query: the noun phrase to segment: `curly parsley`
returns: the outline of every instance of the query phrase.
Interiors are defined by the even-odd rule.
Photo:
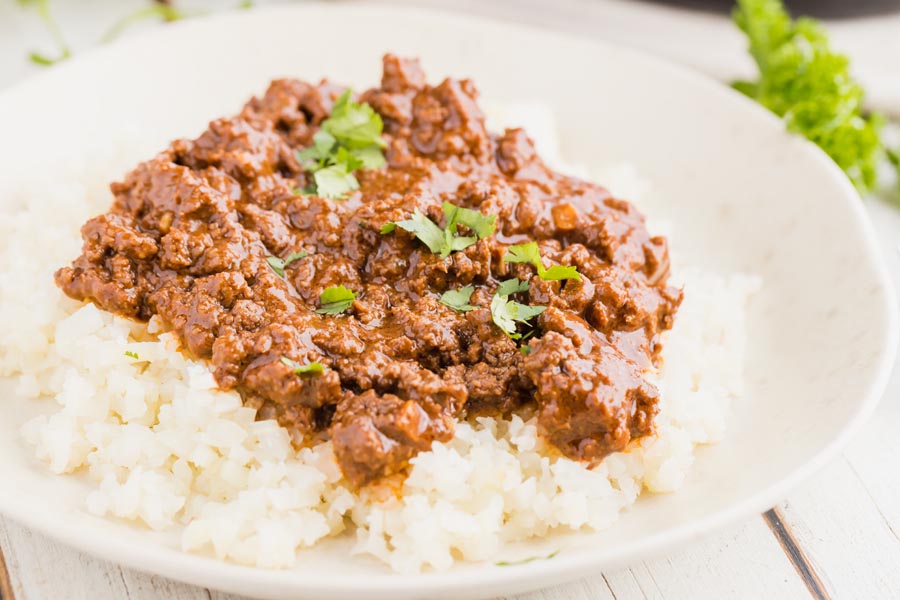
[[[862,111],[863,88],[851,77],[848,58],[832,49],[825,31],[817,21],[806,18],[792,20],[780,0],[739,0],[733,15],[734,22],[748,37],[749,51],[759,68],[759,80],[735,82],[734,87],[784,119],[788,129],[806,137],[824,150],[847,175],[860,192],[870,191],[876,184],[878,164],[885,155],[885,149],[879,135],[881,120],[879,115],[864,115]]]
[[[525,244],[510,246],[507,251],[507,253],[503,258],[504,262],[531,264],[536,268],[539,277],[544,280],[565,280],[569,279],[580,280],[580,276],[575,266],[568,266],[554,265],[548,269],[544,267],[541,259],[539,247],[536,242],[531,242]]]
[[[386,145],[381,136],[383,129],[382,118],[367,104],[351,100],[351,91],[347,90],[337,99],[329,117],[322,122],[319,130],[313,137],[313,145],[297,153],[297,158],[313,176],[315,184],[311,192],[328,199],[338,199],[359,188],[359,183],[353,173],[361,168],[376,169],[386,165],[382,150]]]

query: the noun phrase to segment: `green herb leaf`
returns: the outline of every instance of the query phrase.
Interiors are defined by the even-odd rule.
[[[332,199],[340,199],[346,196],[350,192],[358,189],[359,185],[358,181],[345,164],[336,164],[315,171],[314,178],[316,185],[316,194],[322,197]]]
[[[532,242],[524,244],[511,246],[507,250],[507,254],[503,257],[504,262],[515,263],[531,264],[538,268],[542,266],[539,248],[537,242]]]
[[[396,223],[392,222],[388,222],[381,226],[380,230],[379,230],[381,234],[385,235],[390,233],[394,231],[396,227]]]
[[[493,322],[512,339],[519,339],[523,336],[516,331],[517,323],[526,323],[546,310],[545,306],[533,305],[525,305],[508,299],[509,294],[528,290],[528,284],[515,279],[504,281],[494,295],[491,302],[490,307]]]
[[[426,216],[417,208],[414,212],[410,219],[393,223],[398,227],[412,233],[430,249],[434,253],[444,256],[448,255],[450,251],[446,244],[446,241],[443,230]],[[386,226],[381,229],[383,232]]]
[[[131,351],[127,351],[123,354],[126,356],[135,360],[140,360],[138,354],[135,352]]]
[[[475,306],[470,305],[469,301],[474,291],[474,287],[469,285],[456,290],[449,290],[443,293],[440,298],[441,303],[459,312],[467,312],[475,309]]]
[[[507,296],[516,293],[529,291],[529,286],[528,282],[522,281],[516,278],[505,280],[499,284],[496,293],[503,296]]]
[[[569,279],[580,280],[581,278],[575,266],[565,266],[557,265],[547,269],[543,266],[538,245],[535,241],[524,244],[511,246],[507,250],[507,254],[503,257],[504,262],[530,264],[535,267],[540,278],[546,280],[562,280]]]
[[[381,118],[368,104],[356,102],[350,99],[351,92],[347,89],[336,102],[329,117],[322,122],[320,128],[313,137],[313,145],[296,153],[297,158],[308,172],[312,172],[315,184],[310,192],[329,199],[339,199],[359,188],[359,182],[353,173],[361,168],[375,169],[386,165],[382,149],[386,145],[381,136],[383,125]]]
[[[66,58],[65,56],[61,56],[56,58],[51,58],[45,55],[41,54],[37,52],[32,52],[28,55],[30,61],[38,65],[43,66],[51,66],[57,63]]]
[[[267,257],[266,260],[269,265],[279,277],[284,278],[285,276],[285,268],[295,261],[305,257],[308,255],[305,251],[290,253],[286,258],[282,259],[278,257],[274,256]]]
[[[296,152],[297,159],[310,169],[323,167],[334,149],[337,143],[334,137],[326,131],[321,129],[313,135],[313,145]]]
[[[374,145],[364,148],[350,150],[351,155],[361,162],[361,167],[367,169],[378,169],[383,167],[387,164],[383,153],[379,147]]]
[[[351,100],[351,91],[347,90],[337,100],[328,119],[322,122],[321,127],[335,138],[339,144],[349,149],[362,149],[369,146],[386,147],[385,143],[381,136],[383,129],[383,123],[381,117],[366,103],[359,103]]]
[[[526,558],[521,560],[508,562],[504,561],[494,563],[498,566],[513,566],[517,565],[526,564],[538,560],[544,560],[551,559],[559,554],[559,550],[557,550],[546,556],[537,556]],[[524,348],[528,346],[522,347]]]
[[[155,2],[147,6],[139,9],[127,15],[113,25],[101,38],[101,42],[109,42],[120,36],[125,30],[135,24],[146,20],[157,19],[167,22],[172,22],[180,20],[190,16],[190,14],[175,7],[164,3]]]
[[[445,216],[446,223],[445,228],[451,230],[455,233],[457,224],[464,225],[473,231],[480,240],[488,237],[494,233],[495,227],[496,215],[485,215],[479,211],[456,206],[448,202],[444,202],[442,206]]]
[[[527,356],[528,355],[532,352],[532,347],[529,345],[525,345],[521,347],[520,346],[519,351],[520,353]]]
[[[24,7],[34,5],[45,28],[56,45],[58,49],[58,56],[54,58],[42,53],[34,52],[29,53],[29,60],[35,64],[42,66],[50,66],[69,58],[71,55],[71,51],[63,35],[61,30],[51,12],[49,0],[19,0],[19,4]]]
[[[318,362],[314,362],[304,365],[298,363],[285,357],[281,357],[280,362],[293,369],[294,374],[301,375],[318,375],[324,373],[324,366]]]
[[[384,224],[381,229],[382,234],[391,233],[396,225],[412,233],[428,246],[433,253],[440,254],[442,258],[446,258],[452,252],[464,250],[494,232],[495,215],[484,215],[477,211],[456,206],[448,202],[443,202],[443,208],[446,223],[443,230],[416,208],[410,219],[393,223]],[[462,224],[474,231],[477,237],[463,236],[457,236],[457,224]]]
[[[575,266],[569,266],[555,265],[547,269],[538,269],[540,278],[546,280],[566,280],[570,279],[575,280],[580,280],[581,278]]]
[[[862,110],[863,88],[851,77],[848,58],[832,49],[825,31],[818,22],[804,17],[793,21],[780,0],[739,0],[733,15],[734,22],[747,36],[750,53],[759,68],[759,80],[752,82],[737,82],[733,86],[784,119],[788,129],[804,136],[823,149],[847,175],[860,192],[867,192],[877,183],[877,168],[885,153],[879,134],[882,118],[878,115],[864,115]]]
[[[334,315],[339,314],[350,308],[357,294],[343,285],[327,287],[320,295],[320,308],[316,310],[316,313]]]

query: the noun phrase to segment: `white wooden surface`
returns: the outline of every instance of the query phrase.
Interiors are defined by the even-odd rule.
[[[685,547],[673,554],[564,586],[518,597],[514,600],[600,600],[725,598],[778,600],[800,598],[900,599],[900,371],[895,373],[876,416],[834,462],[794,492],[771,513],[753,519],[739,527]],[[165,580],[90,558],[0,517],[0,594],[4,600],[67,599],[102,600],[113,599],[240,600],[233,596]],[[417,3],[441,6],[614,39],[627,38],[628,27],[642,28],[646,7],[641,7],[631,18],[622,0],[421,0]],[[0,0],[0,87],[13,83],[36,68],[25,61],[26,50],[51,48],[34,16],[22,12],[12,0]],[[53,0],[58,18],[74,47],[86,47],[104,31],[109,22],[143,4],[140,0]],[[900,286],[900,208],[889,206],[889,199],[866,201],[896,285]],[[726,36],[715,40],[731,50],[740,45],[740,39]],[[746,72],[747,64],[735,62],[734,73]],[[712,73],[727,76],[720,63]],[[207,6],[238,4],[208,1]],[[9,577],[4,588],[3,562]],[[900,82],[899,65],[892,76]]]

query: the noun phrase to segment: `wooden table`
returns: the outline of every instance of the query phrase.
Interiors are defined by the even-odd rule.
[[[894,374],[876,416],[836,460],[771,510],[739,526],[683,548],[678,552],[567,585],[523,596],[515,600],[600,600],[726,598],[755,599],[832,598],[887,599],[900,597],[900,404],[900,370]],[[236,600],[234,596],[186,585],[120,567],[64,547],[13,522],[0,517],[0,599],[5,600],[100,600],[115,599]],[[427,0],[425,4],[446,6],[574,31],[622,38],[621,12],[613,24],[607,18],[607,1],[469,0]],[[25,51],[41,41],[44,31],[10,2],[0,4],[0,86],[10,84],[34,69],[24,61]],[[103,27],[104,6],[123,15],[140,4],[140,0],[93,0],[89,2],[57,2],[57,16],[76,47],[82,47],[97,38]],[[867,200],[867,206],[877,230],[896,286],[900,287],[900,209],[889,205],[895,198]]]

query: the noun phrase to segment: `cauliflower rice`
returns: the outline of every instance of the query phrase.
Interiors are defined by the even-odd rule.
[[[90,149],[91,164],[73,164],[49,181],[34,181],[10,204],[19,208],[0,218],[0,312],[0,376],[17,379],[16,395],[29,398],[53,398],[59,407],[24,424],[21,437],[52,473],[79,475],[92,483],[83,503],[89,512],[161,531],[179,531],[181,549],[266,568],[288,568],[321,539],[342,534],[355,537],[354,553],[373,555],[395,570],[446,569],[457,560],[494,560],[506,544],[559,531],[598,530],[609,527],[643,490],[665,493],[679,489],[693,460],[694,446],[721,440],[730,403],[741,396],[746,303],[760,283],[754,276],[722,275],[675,265],[672,281],[685,286],[685,296],[673,328],[666,336],[662,368],[652,376],[661,394],[655,435],[631,443],[627,451],[609,456],[593,470],[548,452],[532,420],[482,418],[458,425],[454,439],[415,457],[400,494],[374,486],[355,493],[343,482],[329,443],[296,450],[287,431],[274,421],[258,421],[236,392],[219,391],[207,366],[180,353],[176,340],[155,322],[137,323],[67,299],[53,284],[52,271],[78,253],[78,225],[111,202],[106,186],[144,155],[129,144]],[[561,165],[548,110],[527,105],[499,112],[498,119],[534,122],[532,133],[549,164]],[[597,179],[621,195],[637,201],[644,187],[629,168],[617,168]]]

